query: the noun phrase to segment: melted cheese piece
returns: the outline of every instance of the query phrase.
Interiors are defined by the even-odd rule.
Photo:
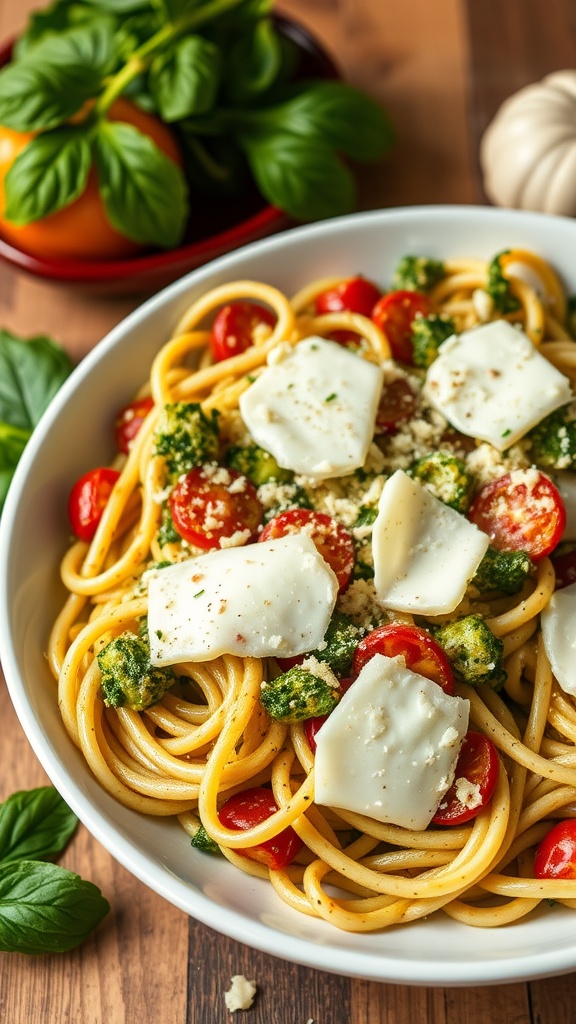
[[[546,607],[542,610],[540,618],[544,646],[552,668],[553,673],[563,691],[576,697],[576,584],[572,584],[555,592]]]
[[[453,426],[464,434],[490,442],[500,451],[507,449],[550,413],[572,400],[570,381],[543,357],[525,334],[505,321],[494,321],[448,339],[441,347],[437,357],[428,370],[424,390],[430,402]]]
[[[442,614],[452,612],[463,598],[468,583],[474,575],[489,545],[489,538],[462,515],[441,502],[417,481],[399,469],[385,483],[380,500],[378,514],[373,527],[372,544],[375,575],[374,584],[378,600],[385,608],[422,614]]]
[[[279,346],[270,353],[266,369],[240,397],[240,409],[242,417],[256,443],[273,455],[281,467],[318,480],[349,474],[363,465],[373,436],[375,419],[383,381],[383,369],[352,353],[342,345],[316,337],[309,337],[295,346]]]
[[[390,658],[377,654],[368,662],[316,735],[315,776],[315,799],[317,803],[353,811],[381,821],[416,830],[426,829],[453,780],[459,751],[468,726],[469,701],[445,694],[439,685],[407,669],[402,658]]]
[[[218,550],[147,573],[149,600],[148,621],[152,665],[163,666],[181,662],[209,660],[225,653],[263,658],[268,656],[291,657],[315,649],[324,637],[337,598],[338,586],[335,574],[317,550],[312,540],[304,534],[294,534],[265,543],[256,543],[246,547]]]

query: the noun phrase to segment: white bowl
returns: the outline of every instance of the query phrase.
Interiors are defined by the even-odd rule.
[[[548,907],[523,922],[494,930],[470,928],[440,917],[374,934],[349,934],[297,913],[280,902],[269,885],[238,872],[227,861],[195,852],[178,824],[142,816],[119,805],[98,785],[65,732],[56,705],[54,685],[44,655],[49,629],[63,596],[58,580],[58,563],[67,543],[66,497],[73,479],[110,456],[110,427],[115,413],[141,384],[155,353],[192,298],[217,284],[239,278],[262,279],[291,293],[315,277],[361,273],[386,287],[398,258],[406,254],[487,258],[511,246],[533,248],[559,270],[569,291],[576,291],[576,223],[569,219],[477,207],[425,207],[366,213],[299,228],[238,250],[183,278],[140,307],[112,331],[81,363],[56,397],[27,446],[10,489],[0,528],[0,647],[11,699],[32,747],[52,782],[97,840],[133,874],[172,903],[213,928],[255,948],[310,967],[378,981],[427,985],[457,985],[501,983],[565,973],[576,969],[576,931],[571,911]]]

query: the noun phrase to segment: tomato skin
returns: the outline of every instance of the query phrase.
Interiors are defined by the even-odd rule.
[[[475,498],[468,514],[469,519],[490,537],[491,545],[500,550],[521,550],[526,552],[533,561],[538,561],[552,552],[560,541],[566,525],[566,512],[560,495],[556,487],[546,475],[536,470],[528,470],[524,477],[521,471],[503,476],[486,484]]]
[[[270,817],[278,808],[271,790],[261,787],[253,787],[229,797],[221,807],[218,815],[222,824],[229,829],[240,830],[249,829]],[[236,850],[238,854],[263,864],[273,870],[282,870],[294,859],[302,845],[302,841],[292,827],[289,826],[273,838],[255,846]]]
[[[375,432],[381,434],[385,433],[390,434],[396,433],[399,424],[413,416],[416,406],[416,396],[410,385],[406,379],[400,377],[392,380],[384,386],[375,421]]]
[[[327,514],[307,509],[297,508],[284,511],[269,521],[260,534],[259,541],[263,542],[297,533],[305,533],[309,535],[320,553],[333,570],[337,578],[340,592],[347,588],[355,564],[355,549],[353,539],[348,530]]]
[[[262,324],[273,327],[276,321],[274,315],[265,307],[257,303],[245,301],[225,305],[219,311],[214,320],[212,327],[210,341],[213,356],[216,362],[238,355],[253,345],[253,331]]]
[[[74,533],[81,541],[90,542],[93,538],[112,490],[120,475],[118,471],[108,467],[97,467],[89,471],[77,480],[71,490],[68,501],[68,517]]]
[[[443,798],[432,822],[437,825],[459,825],[474,818],[487,805],[493,794],[497,783],[499,770],[499,757],[495,746],[489,738],[481,733],[469,731],[463,741],[456,767],[454,782]],[[462,778],[479,787],[479,803],[473,807],[468,806],[459,799],[456,792],[456,781]]]
[[[328,289],[316,296],[315,303],[316,313],[320,315],[327,313],[346,311],[357,313],[369,318],[376,303],[381,298],[381,291],[369,281],[359,275],[338,283],[334,288]]]
[[[554,825],[538,846],[536,851],[534,863],[534,876],[540,879],[555,878],[576,879],[576,819],[566,819]]]
[[[321,727],[330,715],[322,715],[307,719],[303,723],[304,730],[308,744],[313,754],[316,749],[316,736]],[[341,695],[347,691],[354,682],[353,677],[343,678],[339,680],[339,687]]]
[[[411,364],[413,360],[413,349],[411,331],[411,324],[417,315],[426,316],[432,312],[432,307],[428,298],[424,293],[405,290],[397,290],[384,295],[373,308],[371,318],[380,328],[386,337],[391,347],[393,357],[402,363]]]
[[[360,640],[354,656],[353,668],[355,677],[370,659],[377,653],[392,658],[400,655],[404,657],[408,669],[436,682],[449,695],[454,695],[454,681],[451,665],[445,653],[437,642],[423,629],[417,626],[391,623],[376,628]]]
[[[117,415],[114,426],[114,430],[116,445],[119,451],[125,454],[129,453],[132,444],[146,417],[155,404],[151,397],[145,397],[135,400],[122,408]]]
[[[263,509],[254,487],[247,477],[235,470],[216,466],[208,465],[196,467],[180,478],[170,493],[168,502],[174,526],[183,539],[204,550],[219,548],[221,540],[249,530],[249,535],[244,542],[253,539],[263,517]]]
[[[108,223],[99,193],[96,172],[91,169],[85,191],[72,203],[53,214],[25,225],[16,225],[4,218],[5,201],[4,180],[16,158],[37,133],[14,131],[0,124],[0,234],[7,242],[38,258],[96,260],[124,258],[140,253],[143,246],[121,235]],[[127,99],[120,98],[111,106],[110,120],[128,122],[153,139],[162,151],[177,164],[182,165],[181,153],[171,130],[157,118],[141,110]]]

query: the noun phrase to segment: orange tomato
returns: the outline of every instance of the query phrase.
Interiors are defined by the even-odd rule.
[[[91,169],[85,191],[70,205],[49,216],[22,226],[15,225],[4,218],[5,202],[4,179],[15,160],[36,133],[17,132],[0,124],[0,234],[8,243],[38,258],[96,260],[128,257],[142,250],[143,246],[121,235],[108,222],[98,190],[95,170]],[[182,165],[182,158],[176,141],[170,129],[157,118],[141,110],[128,100],[118,99],[113,105],[110,112],[111,119],[130,123],[152,138],[163,152],[177,164]]]

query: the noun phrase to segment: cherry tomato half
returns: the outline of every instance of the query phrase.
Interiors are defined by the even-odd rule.
[[[345,311],[355,312],[369,318],[375,305],[381,297],[381,291],[371,282],[360,276],[356,276],[341,282],[332,288],[328,289],[316,296],[315,303],[315,309],[318,314]]]
[[[133,441],[146,417],[155,404],[151,397],[143,397],[132,402],[122,408],[117,415],[114,426],[115,439],[118,450],[124,454],[128,454]]]
[[[379,654],[392,658],[402,655],[408,669],[439,684],[446,694],[454,695],[454,683],[451,665],[444,651],[424,629],[416,626],[391,623],[376,628],[360,641],[355,653],[353,665],[355,676],[374,655]]]
[[[348,530],[327,514],[307,509],[298,508],[284,511],[267,523],[259,537],[259,541],[268,541],[296,533],[307,533],[320,553],[333,570],[337,578],[341,593],[348,584],[355,564],[355,550],[353,538]]]
[[[560,589],[576,582],[576,550],[573,550],[552,558],[552,563],[554,568],[556,579],[555,589]]]
[[[453,783],[443,798],[437,811],[432,820],[436,825],[459,825],[473,818],[487,805],[493,794],[498,779],[499,767],[499,760],[496,748],[490,739],[481,733],[470,731],[465,737],[459,754]],[[466,799],[465,783],[469,783],[473,789],[469,791],[469,800]]]
[[[397,290],[383,296],[373,308],[371,318],[380,328],[386,337],[391,347],[393,357],[401,362],[411,365],[413,357],[413,350],[411,328],[412,323],[418,315],[427,316],[433,311],[428,297],[423,293],[405,290]]]
[[[499,550],[523,550],[536,562],[552,552],[559,542],[565,529],[566,512],[558,490],[549,478],[538,470],[531,469],[524,471],[516,471],[485,484],[476,497],[468,514],[471,521],[490,537],[492,545]]]
[[[219,818],[222,824],[229,829],[244,830],[251,828],[270,817],[278,808],[271,790],[260,787],[253,787],[229,797],[220,809]],[[302,841],[292,827],[289,826],[273,838],[255,846],[236,850],[239,854],[263,864],[274,870],[281,870],[290,864],[302,846]]]
[[[536,851],[534,863],[534,876],[541,879],[552,878],[576,879],[576,819],[566,819],[554,825],[538,846]]]
[[[245,301],[224,305],[215,317],[212,328],[210,341],[213,357],[218,362],[241,353],[253,345],[254,332],[260,325],[275,326],[275,316],[266,308],[259,304]]]
[[[322,715],[307,719],[303,723],[304,730],[308,744],[313,753],[316,749],[316,736],[321,727],[330,715]],[[349,689],[353,682],[353,678],[342,678],[339,682],[339,689],[341,695]]]
[[[376,416],[375,427],[376,433],[395,433],[400,423],[412,417],[415,411],[416,403],[416,396],[410,385],[406,379],[400,377],[392,380],[384,386]]]
[[[170,493],[169,506],[175,528],[186,541],[205,550],[220,548],[221,540],[231,538],[240,533],[247,533],[245,542],[254,538],[263,516],[263,509],[253,485],[245,476],[235,470],[217,466],[209,465],[195,468],[180,478]]]
[[[68,516],[74,534],[82,541],[89,542],[93,538],[112,490],[120,475],[118,471],[108,467],[98,467],[89,471],[77,480],[71,490],[68,501]]]

